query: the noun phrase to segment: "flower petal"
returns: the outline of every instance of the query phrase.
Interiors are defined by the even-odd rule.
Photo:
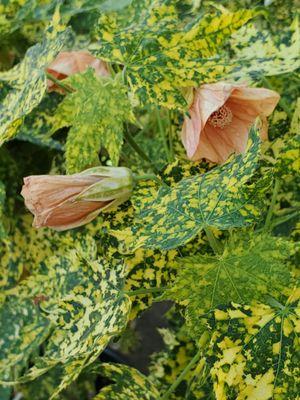
[[[71,75],[81,72],[85,71],[89,67],[94,68],[96,75],[101,76],[108,76],[110,75],[109,71],[105,62],[101,60],[96,58],[87,51],[72,51],[70,52],[63,52],[59,53],[55,60],[51,63],[46,71],[53,75],[57,79],[61,80]],[[49,79],[47,83],[49,90],[57,89],[57,85]]]
[[[184,122],[181,134],[182,141],[187,152],[187,157],[194,160],[197,149],[199,144],[201,131],[204,129],[207,121],[213,112],[217,111],[228,99],[235,88],[240,86],[242,87],[245,85],[235,85],[224,82],[220,82],[212,84],[203,84],[200,88],[195,90],[193,102],[189,110],[190,117],[186,116]]]
[[[229,100],[231,106],[236,106],[236,109],[251,115],[255,118],[260,115],[265,116],[269,116],[274,110],[281,96],[275,91],[263,88],[236,87],[232,93]]]
[[[41,227],[45,226],[53,228],[60,231],[73,228],[78,227],[89,222],[100,212],[102,207],[106,206],[110,202],[106,202],[84,201],[79,202],[68,200],[60,205],[51,209],[36,215],[34,219],[33,225],[36,227]]]
[[[39,213],[46,210],[50,210],[66,200],[80,193],[85,189],[94,183],[98,182],[100,178],[96,176],[86,176],[78,174],[70,176],[48,175],[43,175],[31,176],[24,178],[24,184],[21,193],[25,200],[26,207],[33,213]]]

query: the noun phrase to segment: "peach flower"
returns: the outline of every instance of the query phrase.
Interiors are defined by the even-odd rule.
[[[110,74],[106,63],[101,60],[96,58],[87,51],[73,51],[69,52],[60,52],[56,58],[49,66],[46,71],[59,80],[62,80],[66,78],[71,75],[85,71],[89,67],[93,68],[97,76],[109,76]],[[60,92],[62,91],[55,83],[50,80],[47,81],[48,90],[51,91],[55,90]]]
[[[224,163],[232,153],[241,153],[245,151],[250,127],[258,116],[262,119],[261,137],[263,140],[267,139],[268,126],[266,117],[272,113],[278,102],[280,97],[277,92],[263,88],[251,88],[243,84],[220,82],[212,84],[204,84],[199,88],[194,90],[194,94],[193,101],[189,110],[190,115],[185,117],[181,134],[182,141],[186,150],[188,158],[194,161],[202,159],[206,159],[212,162],[220,163]]]
[[[108,211],[127,200],[131,194],[133,186],[133,180],[131,170],[121,167],[95,167],[74,175],[40,175],[25,177],[21,194],[24,198],[26,207],[34,214],[33,226],[38,227],[46,226],[60,231],[77,227],[89,222],[97,216],[101,211]]]

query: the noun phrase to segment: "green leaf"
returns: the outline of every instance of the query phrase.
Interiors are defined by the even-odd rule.
[[[211,364],[210,375],[213,380],[216,399],[245,399],[256,398],[262,400],[274,399],[279,400],[291,400],[296,398],[299,393],[298,380],[300,369],[299,351],[299,340],[298,336],[300,319],[299,308],[299,289],[290,297],[284,305],[276,302],[271,306],[261,303],[255,303],[243,306],[233,303],[228,306],[219,308],[212,312],[212,317],[207,321],[212,332],[212,337],[207,356]]]
[[[229,12],[218,16],[210,15],[197,19],[194,23],[183,24],[179,12],[180,1],[158,1],[152,3],[138,21],[120,29],[118,25],[117,17],[106,15],[100,18],[98,32],[99,42],[90,46],[90,50],[103,59],[125,65],[126,75],[132,90],[136,92],[142,103],[153,102],[171,108],[186,108],[186,102],[179,88],[198,86],[200,82],[208,79],[212,81],[216,79],[219,73],[224,71],[224,67],[202,68],[202,61],[221,51],[222,47],[231,34],[242,26],[258,13],[254,10],[241,10],[233,13]]]
[[[190,240],[206,227],[212,227],[224,230],[235,227],[240,227],[253,223],[260,217],[261,207],[255,188],[245,185],[255,172],[260,154],[259,151],[260,145],[259,132],[253,127],[250,134],[248,150],[245,154],[240,154],[225,164],[215,168],[205,174],[184,179],[172,188],[163,187],[152,202],[145,202],[141,211],[137,214],[134,226],[120,233],[125,240],[129,252],[139,247],[153,248],[164,250],[175,248],[184,244]]]
[[[294,243],[283,239],[269,236],[265,234],[257,235],[243,235],[239,233],[229,238],[222,255],[211,256],[205,255],[197,255],[178,259],[178,274],[170,290],[165,293],[164,297],[186,306],[186,317],[195,332],[200,328],[199,316],[222,304],[233,302],[244,304],[249,304],[253,299],[264,301],[267,295],[277,296],[284,287],[288,287],[292,281],[287,261],[296,251]]]
[[[85,73],[72,76],[64,81],[75,89],[75,93],[69,93],[59,106],[55,117],[54,126],[54,130],[67,126],[71,126],[66,145],[66,157],[67,171],[70,173],[77,172],[94,165],[99,164],[98,154],[101,146],[107,149],[109,155],[114,165],[118,164],[121,149],[123,141],[123,122],[128,121],[134,122],[134,118],[128,97],[126,88],[118,79],[114,80],[110,78],[102,78],[96,77],[92,69],[88,69]]]
[[[10,71],[0,73],[0,80],[8,81],[12,88],[11,90],[0,105],[0,145],[13,137],[16,133],[18,128],[22,122],[23,117],[30,113],[41,101],[46,91],[47,87],[45,69],[52,61],[65,44],[68,38],[70,33],[69,29],[65,29],[60,25],[58,11],[56,11],[53,18],[53,22],[48,29],[45,37],[42,43],[35,45],[28,49],[23,60]]]
[[[100,393],[95,396],[93,400],[129,400],[127,399],[136,400],[157,400],[159,397],[159,392],[147,378],[134,368],[119,364],[101,364],[99,370],[100,373],[107,378],[115,382],[115,383],[102,389]]]

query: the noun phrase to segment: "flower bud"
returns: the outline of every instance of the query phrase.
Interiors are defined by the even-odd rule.
[[[94,167],[73,175],[40,175],[25,177],[21,194],[24,198],[26,207],[34,214],[33,226],[38,227],[42,227],[46,226],[60,231],[77,227],[86,224],[96,217],[100,212],[109,211],[126,201],[131,195],[133,187],[133,178],[131,170],[124,167]]]

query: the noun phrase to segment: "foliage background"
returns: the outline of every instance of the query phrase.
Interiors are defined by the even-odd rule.
[[[62,2],[26,0],[0,0],[0,208],[1,268],[0,353],[1,400],[13,399],[21,393],[24,399],[225,399],[295,399],[299,391],[299,298],[297,260],[299,232],[299,175],[299,122],[300,118],[298,1],[260,1],[234,0],[218,2],[190,0],[70,0]],[[250,85],[269,87],[279,92],[282,99],[269,121],[269,141],[261,144],[255,126],[251,130],[247,154],[230,158],[223,166],[187,161],[178,137],[187,103],[188,89],[217,80],[246,80]],[[48,229],[36,230],[19,194],[24,176],[35,174],[73,173],[98,164],[128,166],[137,174],[155,173],[159,179],[142,181],[136,186],[132,198],[115,211],[101,216],[83,228],[60,233]],[[175,303],[168,315],[171,328],[162,332],[166,349],[153,356],[148,377],[128,366],[98,362],[99,354],[113,341],[118,340],[137,317],[155,301],[170,299]],[[77,92],[64,95],[47,92],[45,69],[62,49],[67,50],[85,49],[109,63],[111,77],[99,79],[89,70],[64,81]],[[132,139],[144,150],[143,158],[133,150]]]

